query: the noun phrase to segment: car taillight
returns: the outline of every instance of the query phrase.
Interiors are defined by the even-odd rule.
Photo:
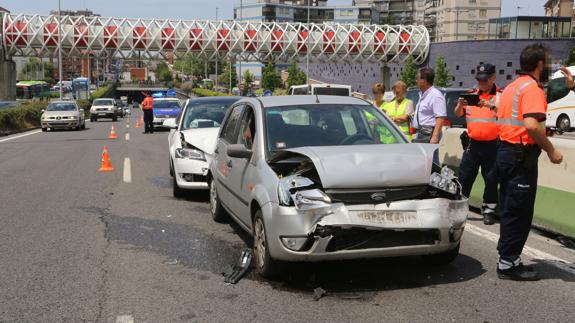
[[[446,118],[445,118],[443,122],[443,126],[446,127],[452,127],[452,124],[450,120]]]

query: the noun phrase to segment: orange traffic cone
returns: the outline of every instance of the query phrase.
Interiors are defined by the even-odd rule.
[[[112,126],[110,134],[108,138],[109,139],[117,139],[117,137],[114,126]]]
[[[136,122],[135,128],[141,128],[140,120],[138,119]]]
[[[102,164],[98,171],[101,172],[110,172],[114,170],[109,158],[108,150],[107,146],[105,146],[102,155]]]

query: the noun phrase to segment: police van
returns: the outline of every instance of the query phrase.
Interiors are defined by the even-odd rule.
[[[560,90],[565,86],[565,78],[561,71],[557,71],[552,77],[548,85],[548,106],[546,122],[546,128],[555,128],[563,132],[568,132],[572,130],[573,124],[575,121],[575,92],[570,90],[568,96],[561,97],[564,93]],[[575,66],[567,67],[571,73],[575,75]]]
[[[152,96],[153,100],[153,111],[154,115],[153,124],[154,128],[159,128],[163,127],[164,121],[177,118],[182,109],[182,107],[179,99],[176,98],[175,92],[171,92],[174,90],[169,90],[167,93],[161,92],[154,93]]]

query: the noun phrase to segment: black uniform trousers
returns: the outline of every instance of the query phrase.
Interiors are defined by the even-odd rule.
[[[536,146],[513,145],[502,141],[499,145],[497,152],[496,166],[500,184],[500,236],[497,248],[501,259],[510,262],[515,262],[520,256],[529,234],[533,217],[537,186],[538,168],[538,158],[542,151]]]
[[[488,204],[497,204],[498,198],[498,185],[497,174],[495,166],[497,151],[497,140],[489,141],[478,141],[471,139],[467,148],[464,152],[459,169],[459,177],[462,187],[462,192],[464,196],[469,197],[480,168],[485,185],[483,196],[483,203]]]
[[[153,109],[148,109],[150,110],[143,110],[144,115],[145,133],[153,133],[154,130],[153,125],[153,120],[154,116],[153,113]]]

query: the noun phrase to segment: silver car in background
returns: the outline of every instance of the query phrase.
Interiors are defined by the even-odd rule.
[[[73,101],[54,101],[48,104],[46,109],[42,111],[41,120],[41,127],[44,132],[50,129],[74,129],[79,130],[85,128],[85,116],[84,109],[82,109]]]
[[[263,276],[275,276],[282,271],[282,261],[310,261],[419,255],[434,263],[449,263],[457,256],[468,212],[468,200],[460,194],[460,185],[451,170],[433,165],[433,155],[438,146],[408,143],[397,127],[379,110],[366,101],[349,97],[321,96],[285,96],[281,97],[245,98],[237,102],[228,112],[219,133],[217,145],[208,176],[210,184],[210,210],[215,221],[225,221],[229,216],[252,235],[256,269]]]

